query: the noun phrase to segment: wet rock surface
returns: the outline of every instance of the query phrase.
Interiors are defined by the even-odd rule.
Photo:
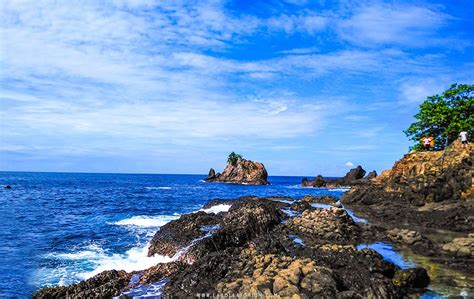
[[[160,229],[155,235],[151,241],[148,253],[148,257],[156,254],[170,256],[170,257],[176,254],[179,249],[190,245],[193,240],[204,235],[206,233],[202,228],[206,226],[220,224],[221,218],[213,214],[208,214],[201,211],[196,213],[181,216],[178,220],[168,223],[162,227]]]
[[[51,288],[45,288],[40,290],[32,296],[35,298],[105,298],[111,298],[119,294],[123,288],[127,286],[133,274],[122,271],[110,270],[112,271],[105,271],[91,278],[77,284],[74,284],[70,286],[63,286]]]
[[[119,271],[102,273],[90,280],[64,288],[43,289],[36,294],[40,298],[58,298],[72,292],[79,294],[86,292],[90,298],[100,298],[104,294],[110,297],[118,295],[139,285],[145,285],[167,280],[163,290],[163,295],[180,298],[214,295],[235,296],[277,296],[291,298],[335,297],[339,298],[400,297],[419,292],[422,273],[403,274],[398,267],[384,260],[380,254],[370,249],[357,250],[355,246],[358,242],[369,242],[365,235],[375,235],[370,225],[356,223],[343,208],[314,208],[309,203],[317,199],[285,201],[288,199],[244,197],[230,202],[226,200],[215,200],[207,208],[221,204],[233,204],[228,211],[215,215],[202,212],[186,215],[165,225],[157,232],[150,247],[150,253],[171,253],[193,244],[177,261],[166,264],[158,264],[146,270],[130,273]],[[296,216],[289,216],[281,211],[293,208],[302,211]],[[215,230],[210,234],[202,231],[202,226],[214,225]],[[321,200],[335,201],[328,197]]]
[[[268,175],[267,171],[262,163],[239,158],[234,164],[229,163],[225,168],[222,173],[215,173],[214,169],[210,169],[208,177],[203,180],[210,182],[223,182],[240,184],[261,185],[265,185],[269,184],[268,180]]]

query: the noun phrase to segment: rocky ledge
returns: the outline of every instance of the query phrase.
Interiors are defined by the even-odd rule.
[[[204,179],[207,182],[222,182],[239,184],[260,185],[265,185],[269,184],[268,179],[268,174],[263,164],[259,162],[255,162],[240,158],[234,163],[227,164],[227,165],[222,173],[216,173],[214,169],[211,168],[209,172],[208,177]]]
[[[213,200],[206,208],[218,205],[230,207],[216,214],[201,212],[186,215],[163,226],[155,235],[149,248],[149,255],[160,254],[175,257],[171,263],[161,263],[143,271],[128,273],[121,271],[106,271],[86,281],[66,287],[47,288],[36,292],[34,298],[109,298],[114,295],[120,298],[140,294],[140,290],[153,288],[166,297],[175,298],[209,297],[218,296],[236,298],[264,297],[287,298],[400,298],[418,294],[424,290],[430,280],[424,268],[402,269],[386,260],[373,249],[358,249],[358,243],[370,244],[376,238],[384,238],[384,233],[368,224],[356,222],[345,209],[329,205],[325,208],[317,208],[318,199],[335,205],[334,197],[306,197],[302,199],[245,197],[233,200]]]
[[[473,245],[474,217],[474,197],[472,191],[474,180],[472,168],[474,156],[473,145],[464,147],[458,140],[442,151],[418,152],[405,155],[402,159],[395,163],[392,169],[383,173],[366,184],[354,186],[342,196],[341,202],[355,211],[362,217],[368,218],[371,223],[376,224],[387,230],[392,241],[398,243],[402,246],[408,246],[418,254],[429,256],[430,260],[438,262],[466,273],[469,278],[474,274],[474,249]]]
[[[366,172],[360,165],[355,168],[351,169],[345,176],[341,178],[331,179],[325,179],[323,176],[319,175],[313,180],[309,180],[305,177],[302,181],[302,186],[307,187],[324,187],[328,188],[341,187],[347,187],[364,184],[369,182],[369,181],[377,176],[376,171],[369,172],[366,176]]]

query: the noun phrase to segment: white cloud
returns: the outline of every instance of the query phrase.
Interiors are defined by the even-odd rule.
[[[341,37],[352,42],[363,45],[382,44],[392,44],[410,46],[423,46],[437,44],[443,41],[437,37],[436,33],[451,17],[448,15],[431,8],[412,5],[386,4],[376,4],[374,5],[365,5],[361,7],[352,15],[348,18],[341,20],[338,25]]]
[[[350,168],[355,166],[354,165],[352,162],[349,161],[345,163],[345,166]]]

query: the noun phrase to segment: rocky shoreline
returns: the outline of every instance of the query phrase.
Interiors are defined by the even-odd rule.
[[[440,269],[458,271],[464,280],[461,284],[456,281],[442,282],[472,294],[474,281],[473,262],[474,252],[472,170],[473,148],[465,149],[456,143],[443,152],[427,152],[409,154],[395,164],[391,170],[369,179],[360,178],[362,171],[358,170],[350,190],[339,199],[332,196],[306,196],[302,198],[270,197],[265,198],[251,197],[210,201],[200,211],[185,215],[164,225],[154,236],[149,246],[148,255],[163,255],[172,257],[171,262],[158,264],[148,269],[128,273],[120,270],[106,271],[83,282],[69,286],[40,289],[33,298],[108,298],[118,296],[125,298],[142,295],[151,290],[158,296],[182,298],[201,296],[226,296],[231,298],[255,296],[282,298],[367,298],[395,298],[417,296],[425,292],[431,278],[440,279]],[[386,247],[410,252],[430,261],[419,266],[408,263],[398,263],[374,250],[381,244]]]
[[[128,273],[121,271],[106,271],[84,282],[66,287],[47,288],[36,292],[34,298],[79,298],[85,296],[97,298],[108,298],[121,295],[125,297],[138,287],[162,283],[162,294],[173,297],[183,298],[204,294],[230,296],[256,295],[299,298],[330,297],[347,298],[386,297],[400,297],[422,293],[430,281],[427,273],[423,268],[403,269],[385,260],[379,253],[371,249],[358,249],[357,244],[369,244],[387,237],[377,227],[363,222],[356,222],[343,207],[337,207],[337,198],[327,197],[306,197],[302,199],[245,197],[232,200],[214,200],[207,207],[232,204],[228,211],[215,214],[202,211],[186,215],[163,226],[156,234],[149,247],[149,255],[159,254],[177,257],[172,263],[160,264],[143,271]],[[325,203],[327,207],[322,208],[318,206]]]

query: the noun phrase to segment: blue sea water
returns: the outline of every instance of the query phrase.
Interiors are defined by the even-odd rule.
[[[71,284],[108,269],[140,270],[170,258],[159,256],[147,257],[147,243],[159,227],[185,213],[196,211],[212,198],[234,198],[245,195],[302,197],[309,194],[314,195],[328,194],[340,196],[345,189],[316,189],[299,187],[302,177],[270,177],[271,186],[253,186],[202,182],[203,175],[101,174],[71,173],[44,173],[0,172],[0,261],[0,298],[27,298],[39,287]],[[3,189],[4,185],[11,185],[13,189]]]

